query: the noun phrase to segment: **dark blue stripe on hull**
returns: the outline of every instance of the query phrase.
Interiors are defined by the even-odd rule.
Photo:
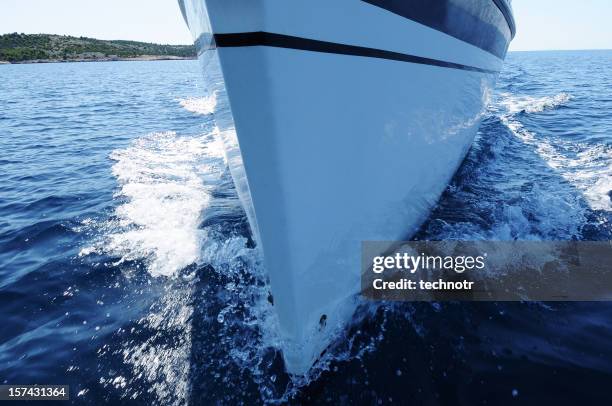
[[[266,46],[291,49],[365,57],[383,59],[419,64],[491,74],[498,73],[495,71],[471,66],[413,55],[365,47],[329,42],[285,35],[281,34],[262,32],[247,32],[243,33],[214,34],[214,38],[217,47],[237,47]]]
[[[509,0],[492,0],[504,16],[511,32],[511,39],[515,37],[516,31],[516,27],[514,18],[512,10],[509,4]]]
[[[458,39],[478,47],[502,59],[505,57],[509,43],[514,35],[514,20],[505,0],[361,0],[363,1],[452,36]],[[407,38],[406,41],[411,41],[415,38]]]

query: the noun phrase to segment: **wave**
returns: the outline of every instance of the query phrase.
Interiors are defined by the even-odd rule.
[[[211,95],[206,97],[194,97],[182,99],[179,100],[179,104],[185,109],[190,112],[201,115],[209,115],[214,113],[217,105],[217,101],[216,92]]]
[[[214,136],[182,137],[173,132],[150,134],[136,140],[127,148],[113,151],[109,157],[115,161],[112,171],[120,187],[115,196],[121,203],[115,210],[114,215],[105,226],[106,230],[102,241],[94,247],[81,249],[81,256],[96,251],[121,258],[117,264],[127,261],[142,260],[146,262],[148,271],[153,275],[170,275],[200,260],[204,235],[200,227],[202,215],[210,201],[210,188],[222,173],[224,162],[220,146]]]
[[[262,398],[272,400],[286,393],[267,376],[268,361],[279,353],[280,344],[276,316],[268,299],[269,289],[259,250],[249,242],[248,236],[236,232],[236,224],[226,226],[225,218],[246,220],[233,187],[227,180],[228,174],[219,135],[216,131],[197,137],[180,136],[173,132],[153,133],[137,139],[129,147],[113,151],[110,156],[115,162],[111,169],[119,185],[115,198],[118,204],[111,217],[100,222],[85,218],[81,224],[82,232],[95,227],[100,235],[92,245],[81,250],[80,257],[94,254],[119,258],[108,265],[116,267],[126,264],[130,273],[139,269],[128,262],[144,263],[145,275],[167,277],[167,287],[146,315],[139,319],[129,333],[128,337],[147,337],[143,340],[123,339],[116,344],[101,348],[100,357],[120,359],[131,371],[120,376],[111,375],[102,377],[99,382],[106,387],[120,388],[131,398],[143,397],[143,387],[164,404],[184,404],[191,395],[193,380],[205,373],[221,376],[230,372],[236,375],[249,374],[255,382]],[[193,360],[212,355],[215,360],[214,365]],[[217,187],[230,188],[220,194]]]
[[[540,240],[580,238],[589,213],[585,195],[578,193],[571,162],[576,158],[559,148],[559,143],[566,142],[534,131],[526,124],[528,119],[537,119],[537,117],[526,117],[523,113],[533,114],[565,105],[573,98],[565,93],[540,98],[503,93],[489,108],[473,147],[441,201],[417,238],[430,239]],[[592,151],[592,147],[584,146],[584,151]]]
[[[553,96],[536,97],[528,96],[517,96],[506,93],[501,93],[502,98],[499,103],[510,114],[514,114],[522,112],[529,113],[538,113],[547,110],[552,110],[568,104],[572,97],[567,93],[560,93]]]
[[[500,115],[502,121],[518,139],[533,148],[548,166],[582,193],[582,196],[593,210],[612,210],[612,200],[609,194],[612,189],[612,146],[605,144],[584,142],[552,136],[545,133],[539,134],[528,129],[526,125],[521,122],[518,112],[536,113],[566,105],[572,99],[568,93],[561,93],[554,96],[537,98],[525,97],[504,96],[500,104],[508,109]],[[558,124],[561,128],[562,118]]]

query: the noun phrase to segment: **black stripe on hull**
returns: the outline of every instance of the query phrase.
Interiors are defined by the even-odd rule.
[[[367,3],[373,5],[405,18],[427,26],[475,46],[496,56],[501,59],[505,58],[508,46],[514,34],[514,22],[511,11],[506,4],[506,0],[361,0]]]
[[[217,47],[242,47],[265,46],[292,49],[325,53],[337,54],[382,59],[455,69],[491,74],[496,74],[498,71],[491,70],[450,62],[418,56],[379,49],[343,44],[265,32],[257,32],[232,33],[220,34],[214,34],[215,43]]]

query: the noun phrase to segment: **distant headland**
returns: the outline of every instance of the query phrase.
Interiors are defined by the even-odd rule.
[[[26,34],[13,33],[0,35],[0,63],[33,63],[66,62],[110,61],[123,60],[159,60],[196,59],[195,47],[191,45],[162,45],[158,44],[123,40],[101,40],[92,38],[47,34]]]

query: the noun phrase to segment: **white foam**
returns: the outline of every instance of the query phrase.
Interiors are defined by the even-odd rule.
[[[515,114],[521,112],[532,113],[536,113],[551,109],[554,109],[567,104],[571,100],[571,96],[567,93],[562,93],[552,96],[537,97],[527,96],[513,96],[505,92],[502,96],[500,103],[506,110],[510,114]]]
[[[610,211],[612,210],[612,196],[608,193],[612,193],[612,147],[603,144],[595,145],[578,144],[583,151],[577,153],[575,157],[571,159],[552,159],[550,164],[562,169],[565,168],[569,169],[565,176],[568,180],[577,186],[582,191],[584,196],[592,209]]]
[[[110,157],[115,161],[112,171],[120,187],[115,197],[123,202],[115,210],[115,218],[106,225],[104,239],[95,246],[83,248],[80,254],[87,255],[93,252],[103,252],[120,258],[119,263],[131,260],[144,260],[151,275],[170,275],[200,260],[204,236],[200,226],[202,215],[210,201],[210,185],[220,176],[225,165],[220,156],[218,141],[210,135],[199,137],[181,137],[172,132],[150,134],[136,140],[127,148],[112,152]]]
[[[587,192],[589,183],[594,179],[600,180],[605,172],[601,166],[591,171],[585,169],[599,160],[594,157],[601,158],[601,151],[595,151],[593,145],[579,145],[575,141],[529,131],[523,123],[526,118],[524,113],[534,114],[569,103],[572,97],[565,93],[540,98],[513,95],[506,93],[489,109],[510,131],[493,134],[485,139],[478,139],[474,152],[484,148],[484,157],[471,157],[478,160],[469,181],[476,187],[460,188],[455,192],[460,194],[457,199],[474,208],[473,217],[482,221],[470,221],[469,214],[463,222],[433,220],[430,230],[440,239],[487,240],[510,240],[571,239],[580,236],[587,219],[588,205],[595,206]],[[492,199],[481,199],[473,194],[482,188],[487,189]],[[581,154],[568,153],[568,142],[585,154],[584,159],[580,159]],[[604,194],[599,193],[599,203],[605,203]],[[590,180],[579,179],[580,174]],[[606,186],[599,185],[601,192]]]
[[[216,93],[214,93],[209,96],[205,97],[196,97],[181,99],[179,101],[180,105],[187,110],[193,113],[201,115],[206,115],[213,114],[216,108],[217,104],[217,100]]]
[[[523,111],[531,113],[541,112],[547,109],[553,109],[566,104],[572,99],[568,93],[561,93],[554,96],[537,98],[522,96],[503,95],[500,104],[506,108],[506,112],[501,114],[501,120],[512,132],[516,137],[532,147],[548,166],[579,190],[591,208],[597,210],[612,210],[612,201],[608,194],[612,189],[612,148],[601,144],[597,145],[572,140],[552,139],[544,134],[536,134],[526,129],[516,114]],[[566,154],[568,150],[579,151],[573,154]]]

